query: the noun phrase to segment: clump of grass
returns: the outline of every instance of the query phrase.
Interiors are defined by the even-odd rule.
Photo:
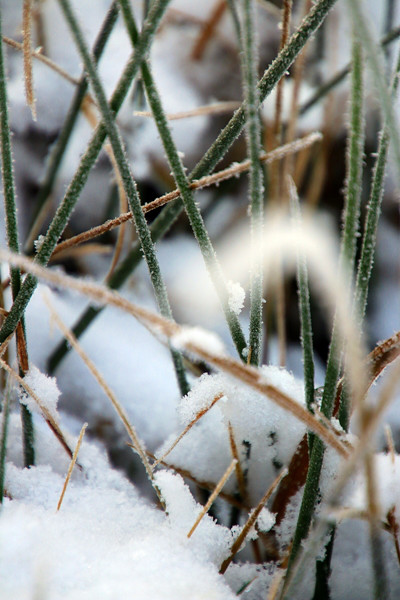
[[[337,0],[317,0],[289,38],[291,1],[284,2],[282,48],[259,80],[256,29],[256,1],[217,3],[196,42],[191,58],[200,62],[228,5],[238,37],[241,52],[244,100],[189,175],[178,151],[153,73],[149,57],[153,39],[169,5],[169,0],[157,0],[144,6],[144,21],[140,31],[128,0],[113,1],[90,53],[81,27],[69,0],[58,0],[85,68],[51,156],[37,198],[34,218],[25,248],[30,252],[41,214],[47,213],[46,201],[51,193],[72,132],[90,88],[92,105],[98,110],[99,123],[33,260],[20,255],[3,44],[0,51],[0,139],[8,250],[0,250],[0,259],[10,264],[12,301],[9,311],[4,311],[0,337],[2,351],[16,335],[19,373],[0,356],[0,367],[35,399],[47,423],[72,460],[71,473],[80,444],[73,453],[63,431],[35,393],[23,379],[29,367],[24,328],[25,312],[39,280],[84,294],[92,303],[70,331],[49,307],[65,339],[49,359],[49,371],[55,370],[70,348],[80,356],[107,395],[125,429],[161,504],[163,499],[154,482],[154,469],[169,465],[165,458],[224,396],[217,393],[207,408],[201,409],[159,458],[147,452],[120,402],[77,340],[105,305],[115,306],[139,320],[170,349],[182,397],[190,390],[187,368],[193,354],[211,368],[223,371],[264,396],[302,422],[306,430],[297,452],[251,511],[245,471],[230,422],[228,426],[232,461],[218,484],[201,481],[188,471],[179,472],[212,493],[188,534],[189,538],[219,495],[247,519],[219,570],[223,575],[240,550],[264,506],[275,492],[282,505],[275,505],[281,522],[294,495],[303,489],[296,527],[287,552],[273,559],[282,572],[271,589],[282,598],[291,598],[295,584],[306,568],[316,573],[314,599],[329,592],[330,561],[335,542],[332,514],[340,512],[339,497],[351,475],[363,467],[367,490],[367,509],[371,546],[371,567],[375,580],[375,597],[388,597],[388,575],[382,535],[373,450],[369,443],[392,396],[399,374],[396,370],[375,406],[368,404],[367,393],[373,381],[400,353],[399,335],[392,337],[367,356],[363,333],[390,138],[400,173],[400,138],[392,102],[398,86],[399,59],[389,91],[378,50],[400,35],[397,28],[377,44],[373,41],[359,0],[348,0],[354,25],[351,68],[340,71],[298,110],[300,116],[323,97],[351,71],[351,89],[343,220],[338,260],[304,208],[292,177],[293,162],[286,160],[270,190],[265,186],[262,162],[272,162],[307,148],[322,137],[317,133],[294,140],[297,111],[288,127],[289,143],[265,153],[262,147],[261,104],[272,91],[278,89],[275,134],[286,133],[281,111],[282,80]],[[189,337],[174,320],[157,253],[156,242],[162,239],[174,224],[184,210],[220,301],[239,360],[223,355]],[[264,379],[259,367],[262,354],[262,287],[269,292],[279,281],[285,265],[296,270],[304,370],[305,407]],[[196,198],[196,190],[235,176],[249,170],[248,196],[252,250],[246,251],[246,236],[236,229],[229,243],[232,272],[243,279],[251,263],[249,331],[230,305],[224,273]],[[139,76],[176,188],[143,206],[116,118],[134,80]],[[128,200],[130,210],[86,232],[59,242],[107,138],[121,193]],[[121,261],[122,233],[106,280],[102,285],[64,275],[47,268],[49,261],[66,250],[132,221],[138,238]],[[364,85],[366,65],[371,67],[384,120],[371,185],[358,265],[356,260],[362,198],[365,133]],[[109,101],[98,73],[98,63],[121,12],[133,51]],[[320,406],[315,400],[312,303],[315,285],[326,307],[332,331]],[[145,258],[159,311],[159,315],[133,304],[116,292]],[[31,1],[25,0],[23,49],[27,101],[35,117],[32,77]],[[321,513],[317,508],[325,452],[328,447],[340,457],[342,467],[331,490],[322,500]],[[0,502],[3,497],[10,396],[7,389],[3,400],[0,445]],[[244,129],[248,159],[237,165],[213,172]],[[31,415],[23,406],[25,466],[34,464],[34,443]],[[292,218],[265,211],[265,202],[276,202],[291,199]],[[360,428],[359,439],[350,443],[346,435],[354,414]],[[237,481],[237,495],[224,493],[222,488],[235,469]],[[324,560],[316,560],[316,548],[323,538],[328,541]],[[387,516],[398,550],[398,526],[392,513]],[[157,207],[162,210],[150,225],[146,214]],[[256,556],[262,560],[261,549],[256,547]],[[342,429],[332,419],[338,417]]]

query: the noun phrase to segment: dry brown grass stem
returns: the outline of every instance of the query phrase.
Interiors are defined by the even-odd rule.
[[[132,303],[115,292],[97,284],[81,280],[46,269],[38,265],[28,258],[0,249],[0,259],[13,265],[18,266],[36,277],[54,285],[76,291],[100,303],[115,306],[135,317],[155,335],[161,335],[173,339],[185,330],[177,324]],[[184,347],[211,364],[230,374],[266,396],[277,405],[291,413],[317,435],[327,444],[333,447],[341,456],[348,457],[348,449],[338,440],[335,429],[327,428],[307,410],[295,400],[266,382],[258,369],[243,364],[231,358],[217,355],[194,343],[187,342]]]
[[[91,243],[84,246],[80,246],[76,245],[68,246],[56,253],[57,256],[52,255],[51,261],[56,257],[59,261],[68,258],[80,258],[80,257],[94,254],[101,255],[99,254],[106,255],[113,253],[113,248],[111,245],[107,245],[99,243]]]
[[[399,530],[399,526],[398,522],[396,518],[396,512],[394,506],[389,512],[387,516],[388,521],[389,525],[393,538],[397,557],[399,565],[400,565],[400,553]]]
[[[371,441],[374,439],[374,435],[384,413],[393,399],[395,391],[399,384],[400,380],[400,361],[398,361],[390,375],[386,378],[385,383],[381,391],[377,404],[368,420],[364,419],[361,423],[361,433],[357,443],[346,461],[342,462],[342,467],[331,493],[328,502],[334,507],[339,497],[351,476],[354,474],[360,463],[365,457],[371,445]]]
[[[53,61],[43,54],[42,55],[41,49],[32,50],[31,48],[30,52],[31,56],[36,60],[40,61],[43,63],[73,85],[78,85],[80,80],[70,75],[63,69]],[[3,41],[9,46],[19,51],[24,51],[24,45],[16,41],[9,37],[3,36]]]
[[[280,482],[287,474],[287,470],[285,467],[273,482],[260,501],[255,509],[250,514],[248,519],[234,543],[232,544],[230,556],[226,559],[223,562],[220,569],[220,574],[224,574],[235,556],[240,549],[252,527],[254,526],[259,515],[264,506],[269,499]]]
[[[365,397],[370,388],[380,375],[391,363],[397,359],[400,354],[400,330],[384,341],[378,343],[374,349],[369,353],[365,362],[365,370],[368,374],[368,379],[366,382],[366,386],[362,397]],[[338,412],[344,381],[344,376],[339,381],[337,385],[334,414]]]
[[[81,429],[77,443],[71,460],[61,493],[57,506],[57,511],[59,511],[61,507],[66,490],[72,474],[73,469],[76,463],[78,454],[80,449],[81,445],[88,423],[84,423]]]
[[[346,519],[355,519],[367,521],[368,519],[368,515],[367,511],[352,507],[338,507],[340,508],[331,509],[329,513],[330,518],[338,522],[342,521]]]
[[[284,141],[288,143],[294,140],[295,136],[299,110],[299,97],[300,89],[303,77],[307,46],[307,44],[300,53],[294,63],[293,68],[293,87],[291,99],[290,115],[289,116],[287,129],[285,133],[285,137]],[[294,164],[294,156],[290,155],[284,159],[282,170],[282,180],[286,181],[287,173],[293,176]],[[303,19],[310,10],[312,5],[311,0],[303,0]]]
[[[285,574],[285,570],[281,569],[276,572],[276,573],[273,580],[269,590],[267,600],[276,600],[276,599],[281,588],[281,585]]]
[[[274,127],[274,133],[277,145],[281,143],[280,138],[282,127],[282,100],[283,96],[284,76],[279,81],[277,85]],[[284,48],[289,38],[290,32],[290,25],[292,9],[292,0],[283,0],[283,4],[281,22],[281,30],[280,51]]]
[[[48,294],[44,294],[44,300],[52,318],[55,322],[65,338],[66,338],[72,347],[80,357],[95,379],[108,397],[122,422],[126,430],[135,450],[141,459],[149,479],[153,480],[153,473],[145,452],[140,442],[134,427],[130,422],[126,413],[102,375],[83,349],[72,332],[63,322],[55,310],[49,298]]]
[[[71,459],[73,454],[60,427],[47,408],[42,402],[41,400],[33,390],[18,373],[7,364],[4,360],[0,358],[0,368],[4,369],[9,375],[15,379],[31,398],[33,398],[41,411],[43,417]]]
[[[158,465],[164,461],[167,456],[168,456],[181,440],[200,419],[225,395],[221,392],[215,396],[213,400],[209,406],[199,411],[196,416],[185,428],[166,451],[163,454],[163,455],[154,462],[151,467],[153,471]]]
[[[384,430],[387,443],[388,451],[390,455],[392,464],[393,466],[395,463],[395,447],[391,428],[389,424],[385,424]]]
[[[22,27],[23,35],[23,54],[24,70],[25,90],[26,100],[31,112],[33,120],[36,120],[36,111],[33,84],[32,61],[32,45],[31,36],[32,14],[32,0],[24,0],[23,7]]]
[[[107,232],[123,224],[132,219],[132,212],[126,212],[113,219],[108,220],[104,223],[58,244],[53,252],[52,257],[67,248],[86,242]],[[322,139],[320,132],[314,132],[289,144],[286,144],[268,153],[264,153],[260,156],[260,160],[268,163],[282,159],[289,154],[298,152],[307,147]],[[191,189],[201,189],[239,175],[250,168],[250,160],[245,160],[228,168],[208,176],[202,178],[191,183]],[[143,206],[143,212],[146,213],[158,208],[179,197],[179,191],[175,190],[166,194]]]
[[[191,55],[191,59],[196,61],[201,59],[209,42],[213,36],[219,23],[225,12],[227,6],[225,0],[217,0],[208,18],[204,23],[192,50]]]
[[[214,115],[230,113],[240,107],[240,103],[236,101],[226,101],[222,102],[219,102],[202,106],[189,110],[166,114],[166,118],[169,120],[177,120],[201,116]],[[150,111],[134,111],[132,116],[139,117],[153,118],[153,113]]]
[[[237,462],[236,459],[233,459],[220,480],[216,486],[213,492],[210,496],[207,502],[203,507],[195,522],[190,530],[187,535],[188,538],[190,538],[201,521],[210,508],[213,503],[220,493],[223,487],[234,469]]]
[[[235,441],[233,429],[231,422],[229,420],[228,425],[228,429],[231,452],[233,457],[237,461],[235,469],[236,477],[240,496],[246,504],[249,504],[249,500],[246,485],[245,479],[239,456],[238,448]]]
[[[115,157],[113,152],[111,146],[107,144],[110,150],[110,157],[115,175],[118,189],[119,201],[119,212],[124,213],[128,212],[128,202],[123,183]],[[122,252],[126,227],[126,222],[120,225],[113,255],[112,260],[105,278],[106,283],[111,278]]]

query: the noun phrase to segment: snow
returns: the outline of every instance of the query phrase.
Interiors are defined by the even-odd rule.
[[[197,413],[210,406],[215,397],[219,394],[223,395],[185,436],[166,459],[174,465],[188,470],[200,480],[217,483],[222,476],[232,458],[229,440],[228,424],[232,426],[235,442],[248,477],[248,490],[251,500],[255,502],[260,499],[283,466],[288,464],[305,431],[304,425],[285,411],[277,407],[262,395],[224,374],[209,375],[205,373],[194,385],[188,396],[182,398],[179,408],[180,419],[183,426],[192,420]],[[261,371],[265,379],[281,391],[297,399],[299,403],[304,404],[304,392],[302,383],[295,380],[291,374],[277,367],[264,366]],[[172,435],[158,451],[156,455],[161,456],[174,440]],[[232,477],[225,486],[228,491],[236,488]],[[251,447],[250,458],[246,457],[247,447]]]
[[[128,597],[134,585],[136,599],[143,600],[151,598],[231,600],[235,597],[214,566],[207,559],[210,553],[217,557],[215,544],[218,534],[211,539],[206,535],[189,540],[185,539],[176,525],[159,510],[144,502],[130,483],[108,465],[103,452],[84,440],[78,460],[83,464],[83,473],[75,470],[60,510],[55,512],[64,478],[49,465],[39,465],[27,470],[8,462],[6,484],[7,493],[12,499],[6,498],[2,508],[0,523],[0,597],[27,600],[35,593],[43,593],[52,599],[103,600]],[[210,523],[207,532],[225,530],[226,549],[230,534],[228,529]],[[52,433],[39,423],[40,443]],[[160,484],[168,479],[168,474],[159,473]],[[17,444],[20,440],[11,435],[9,445]]]
[[[263,508],[257,518],[257,525],[260,531],[264,532],[268,532],[273,526],[275,523],[275,515],[269,511],[266,507],[263,507]]]
[[[111,308],[103,311],[81,339],[81,345],[96,366],[101,365],[102,374],[127,413],[138,434],[151,450],[176,428],[176,406],[179,394],[170,354],[144,327],[131,317]],[[62,409],[87,421],[92,430],[101,429],[105,438],[115,445],[121,446],[125,439],[124,429],[109,400],[76,353],[70,353],[55,372],[58,386],[61,392],[60,405]],[[39,285],[29,305],[27,313],[27,340],[30,359],[42,370],[46,369],[48,357],[62,338],[60,333],[52,324],[48,309],[43,302],[43,292],[49,293],[57,313],[67,325],[71,325],[87,304],[67,292],[51,292],[47,286]],[[156,361],[158,377],[153,377],[152,361]],[[105,351],[108,357],[104,360]]]
[[[24,381],[33,391],[39,399],[41,404],[49,413],[55,421],[58,421],[57,405],[60,394],[60,391],[57,385],[56,378],[50,377],[41,372],[38,368],[32,365],[24,377]],[[41,412],[35,399],[30,396],[25,390],[20,397],[20,402],[26,405],[31,412]]]

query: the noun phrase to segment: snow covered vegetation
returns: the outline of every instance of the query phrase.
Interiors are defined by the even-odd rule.
[[[0,152],[1,156],[0,283],[0,600],[344,600],[400,598],[400,181],[399,74],[400,2],[391,0],[0,0]]]

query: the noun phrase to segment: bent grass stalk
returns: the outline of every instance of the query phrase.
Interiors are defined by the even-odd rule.
[[[135,429],[131,423],[128,416],[112,390],[93,362],[84,351],[75,337],[56,312],[48,296],[45,294],[44,299],[45,303],[51,315],[61,332],[84,363],[101,388],[102,388],[122,422],[127,433],[132,443],[132,447],[139,456],[142,462],[150,481],[153,482],[153,472],[141,443]],[[155,488],[157,494],[157,489]]]
[[[0,250],[0,258],[21,267],[47,282],[79,292],[100,303],[116,306],[130,314],[139,320],[156,336],[163,335],[172,340],[185,330],[175,323],[130,302],[115,292],[99,285],[60,274],[42,267],[27,258],[11,254],[4,250]],[[290,412],[323,440],[330,445],[342,456],[348,456],[349,450],[337,437],[336,432],[333,428],[328,428],[297,402],[264,380],[257,369],[225,356],[219,356],[192,342],[185,342],[184,347],[209,363],[232,375],[267,397],[283,409]],[[350,373],[354,385],[362,379],[357,359],[358,354],[354,349],[349,353],[354,364]],[[349,332],[350,337],[352,332],[350,317],[343,313],[343,333]],[[326,292],[337,299],[340,307],[340,296],[336,289],[337,281]],[[310,236],[306,235],[305,240]]]

